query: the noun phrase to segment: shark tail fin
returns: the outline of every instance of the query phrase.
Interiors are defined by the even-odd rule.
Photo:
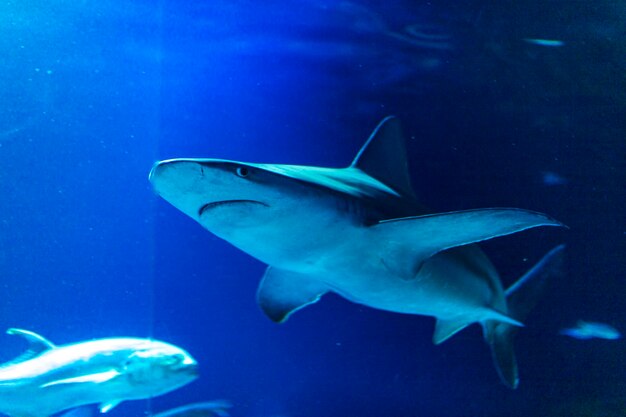
[[[562,271],[563,257],[565,245],[559,245],[553,249],[515,283],[506,290],[507,304],[510,316],[522,322],[538,301],[551,277],[561,275]],[[490,319],[485,325],[485,337],[491,348],[493,360],[500,377],[505,384],[514,390],[519,384],[518,370],[513,347],[513,339],[518,327],[510,323]]]

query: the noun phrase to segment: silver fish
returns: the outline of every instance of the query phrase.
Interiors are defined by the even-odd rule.
[[[189,383],[198,377],[198,363],[184,350],[173,345],[155,340],[135,338],[107,338],[57,346],[36,333],[18,329],[8,329],[7,334],[23,336],[29,342],[29,350],[14,360],[0,366],[0,412],[13,417],[46,417],[61,411],[87,404],[98,404],[101,412],[107,412],[123,401],[144,399],[164,394]]]

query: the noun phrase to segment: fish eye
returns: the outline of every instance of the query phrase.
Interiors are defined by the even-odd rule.
[[[163,359],[163,364],[167,366],[172,366],[180,364],[184,362],[185,357],[182,355],[178,354],[174,354],[167,357]]]
[[[237,167],[236,171],[236,175],[243,178],[247,177],[250,173],[248,168],[244,166],[239,166],[241,167]]]

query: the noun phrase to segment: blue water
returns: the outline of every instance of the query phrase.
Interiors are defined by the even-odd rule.
[[[189,386],[155,400],[123,403],[110,416],[138,416],[191,402],[223,398],[232,400],[234,417],[385,416],[619,416],[625,411],[626,363],[624,341],[578,341],[557,334],[580,319],[606,322],[625,332],[624,309],[626,254],[625,193],[626,3],[614,1],[492,2],[360,1],[105,1],[23,0],[0,3],[0,326],[31,329],[59,344],[110,336],[154,337],[186,347],[200,362],[202,377]],[[280,325],[270,322],[255,304],[255,291],[265,266],[212,235],[153,194],[146,177],[155,160],[176,157],[211,157],[258,162],[346,166],[380,119],[389,114],[399,115],[407,135],[412,179],[420,201],[441,211],[496,206],[519,207],[548,213],[568,225],[570,230],[533,230],[483,244],[508,285],[556,244],[567,243],[567,264],[563,278],[553,283],[515,340],[522,383],[516,392],[500,384],[478,326],[472,326],[441,346],[432,346],[433,319],[375,311],[330,295]],[[4,335],[0,342],[0,358],[9,360],[24,350],[24,341]]]

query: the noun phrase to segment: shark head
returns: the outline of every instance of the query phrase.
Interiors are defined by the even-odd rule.
[[[314,235],[316,241],[337,240],[338,236],[321,231],[341,230],[342,225],[373,223],[382,218],[408,214],[414,207],[414,199],[407,173],[403,138],[396,118],[387,118],[375,131],[349,167],[333,168],[297,165],[251,163],[217,159],[186,158],[165,160],[155,164],[150,173],[149,178],[157,194],[181,211],[198,222],[209,231],[268,264],[277,265],[289,258],[288,253],[297,253],[312,256],[301,237]],[[272,247],[258,243],[272,241]],[[398,213],[404,207],[411,207],[406,212]],[[379,152],[382,143],[386,152]]]
[[[176,346],[161,341],[150,340],[138,346],[127,358],[120,373],[132,388],[133,396],[140,398],[146,398],[166,393],[189,383],[198,377],[198,365],[194,358],[184,350]]]
[[[318,230],[323,230],[324,226],[344,222],[348,223],[362,220],[357,216],[350,216],[349,203],[368,193],[384,192],[383,183],[377,189],[375,180],[365,185],[357,176],[367,177],[355,169],[351,176],[334,169],[304,166],[258,164],[212,159],[174,159],[156,163],[150,174],[150,180],[156,192],[167,201],[214,234],[267,263],[276,264],[281,262],[279,258],[285,259],[285,253],[305,253],[301,238],[303,233],[311,233],[310,224],[318,224]],[[275,245],[258,245],[271,240]],[[319,239],[329,238],[320,234]],[[303,218],[309,219],[305,224]]]
[[[163,160],[155,165],[150,173],[150,180],[156,192],[175,207],[195,220],[207,229],[221,237],[227,238],[237,229],[247,232],[263,223],[274,222],[277,216],[284,216],[294,209],[295,201],[305,197],[307,186],[264,167],[260,164],[254,164],[216,159],[188,159]]]
[[[271,219],[281,207],[270,203],[280,195],[280,178],[271,178],[271,174],[247,164],[224,160],[204,159],[175,159],[160,162],[154,166],[150,174],[150,180],[156,192],[181,211],[200,223],[206,228],[219,235],[227,235],[234,229],[246,229],[254,226],[257,222]]]

